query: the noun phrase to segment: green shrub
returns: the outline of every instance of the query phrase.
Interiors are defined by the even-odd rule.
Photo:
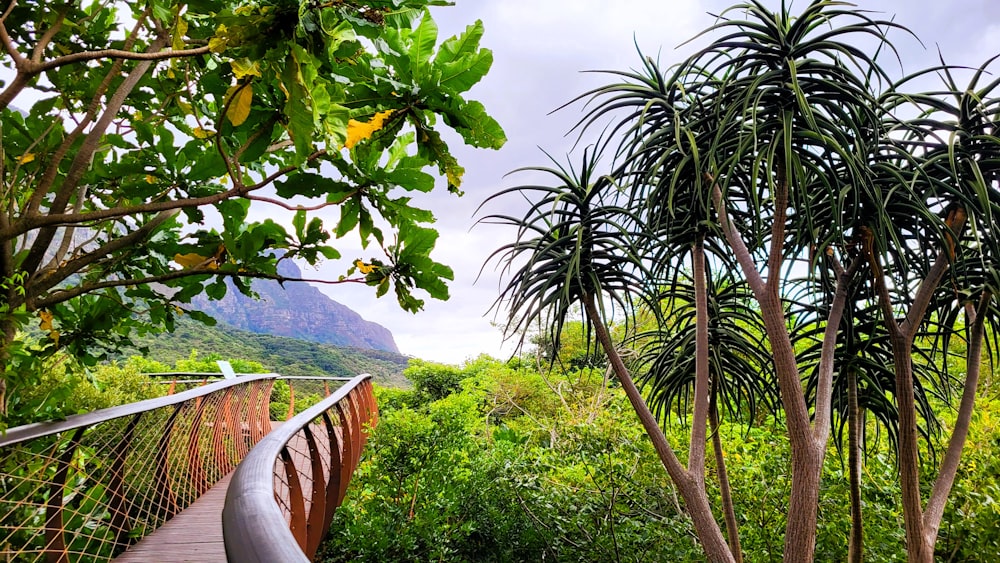
[[[451,393],[430,402],[417,390],[375,389],[382,417],[371,438],[343,507],[338,511],[319,561],[703,561],[683,505],[620,389],[605,387],[602,369],[540,374],[518,365],[480,359],[469,365],[434,372],[452,377]],[[781,420],[761,419],[754,428],[722,422],[721,433],[746,562],[781,562],[790,481],[790,454]],[[941,561],[1000,561],[1000,400],[978,409],[963,463],[946,511],[937,556]],[[905,538],[896,468],[885,439],[867,455],[862,484],[866,562],[905,561]],[[831,446],[821,481],[816,561],[845,561],[851,520],[846,461]],[[689,429],[677,424],[667,428],[667,436],[684,461]],[[717,508],[719,495],[714,456],[709,451],[707,492]],[[923,481],[930,485],[930,465]]]
[[[32,385],[21,385],[12,389],[9,401],[10,413],[7,421],[10,427],[34,422],[63,419],[68,416],[161,396],[166,393],[167,387],[146,376],[140,371],[137,363],[129,362],[123,365],[117,363],[100,365],[88,370],[64,357],[57,356],[40,363],[31,379]]]

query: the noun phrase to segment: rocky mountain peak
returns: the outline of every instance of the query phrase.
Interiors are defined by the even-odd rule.
[[[323,294],[319,289],[305,282],[287,282],[282,285],[272,280],[253,280],[252,290],[260,296],[259,300],[245,296],[228,281],[229,287],[225,298],[216,301],[201,297],[196,298],[193,305],[221,322],[251,332],[284,336],[334,345],[386,351],[398,353],[398,349],[390,331],[381,325],[363,319],[360,314]],[[291,278],[302,278],[299,267],[288,259],[279,263],[278,274]]]

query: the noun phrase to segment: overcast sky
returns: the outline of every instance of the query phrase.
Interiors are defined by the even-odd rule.
[[[549,164],[542,148],[562,163],[573,147],[574,137],[565,135],[582,113],[580,104],[550,113],[585,90],[609,82],[611,77],[581,71],[594,70],[627,70],[637,66],[636,45],[666,66],[702,42],[677,50],[678,46],[714,21],[708,12],[717,13],[731,3],[713,0],[458,0],[456,6],[432,9],[444,40],[478,19],[485,23],[484,45],[493,51],[494,63],[490,74],[469,95],[481,101],[505,129],[509,142],[500,152],[452,147],[467,171],[464,181],[465,197],[457,198],[442,192],[418,203],[434,211],[441,236],[434,257],[455,269],[449,302],[427,300],[426,310],[416,315],[400,311],[390,296],[376,300],[370,288],[335,286],[321,288],[325,293],[391,330],[402,353],[430,360],[456,364],[482,353],[503,357],[511,354],[511,346],[501,347],[502,337],[489,310],[498,294],[498,276],[492,263],[476,282],[480,269],[489,253],[509,240],[511,232],[493,227],[473,227],[475,210],[485,198],[503,187],[525,183],[532,177],[524,174],[504,177],[517,167]],[[993,0],[861,0],[858,7],[881,12],[911,29],[924,44],[899,32],[894,35],[906,73],[935,64],[938,47],[949,63],[977,66],[1000,51],[1000,2]],[[889,65],[889,72],[900,72],[899,64]],[[767,5],[778,6],[780,0],[766,0]],[[569,161],[578,159],[578,148]]]

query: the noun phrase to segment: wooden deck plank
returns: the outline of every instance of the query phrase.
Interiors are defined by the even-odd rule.
[[[225,563],[226,559],[222,528],[222,512],[228,487],[233,473],[224,477],[186,509],[176,515],[162,526],[143,538],[113,561],[124,563]],[[298,433],[289,443],[292,458],[304,487],[311,487],[312,472],[306,439]],[[311,497],[307,494],[304,500],[307,515],[311,507]],[[271,421],[271,431],[280,426],[283,422]],[[288,489],[277,492],[278,496],[287,497]],[[336,430],[339,443],[341,430],[338,426]],[[330,468],[328,461],[323,469],[327,473]],[[289,503],[288,499],[284,497],[284,504]],[[328,473],[323,478],[330,478]]]
[[[116,562],[133,563],[225,563],[226,559],[222,531],[221,513],[232,472],[197,499],[193,504],[137,543],[115,559]]]

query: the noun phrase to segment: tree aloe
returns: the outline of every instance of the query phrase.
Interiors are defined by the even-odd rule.
[[[752,362],[718,362],[718,383],[769,379],[748,389],[776,386],[793,459],[783,552],[787,561],[810,561],[814,555],[821,471],[837,413],[852,376],[883,395],[866,403],[897,445],[909,560],[931,561],[937,532],[972,413],[985,325],[995,320],[998,201],[997,81],[985,83],[985,68],[973,73],[970,86],[959,86],[947,64],[894,81],[880,61],[897,53],[888,35],[907,31],[891,20],[874,18],[846,2],[815,0],[795,14],[784,1],[776,12],[753,0],[726,9],[701,37],[711,37],[709,44],[666,72],[648,57],[638,71],[612,73],[619,81],[586,94],[591,108],[580,125],[585,130],[612,119],[606,130],[618,139],[597,145],[616,156],[605,179],[576,183],[576,188],[614,194],[614,205],[574,207],[577,231],[565,228],[567,177],[555,188],[528,186],[508,191],[547,194],[522,217],[506,219],[519,227],[517,243],[507,246],[512,278],[504,293],[514,329],[553,313],[557,323],[572,301],[581,302],[600,339],[606,337],[598,304],[608,298],[627,305],[625,294],[639,295],[657,312],[656,291],[688,295],[694,310],[693,332],[669,333],[666,338],[693,338],[686,369],[693,383],[690,415],[692,438],[686,471],[669,450],[662,460],[685,500],[706,553],[711,560],[732,560],[735,556],[721,539],[717,523],[704,520],[704,449],[712,361],[726,343],[718,330],[726,316],[755,310],[764,333],[768,370],[755,369]],[[925,508],[920,494],[919,429],[932,426],[924,390],[946,385],[947,345],[929,345],[954,335],[968,339],[967,367],[958,419]],[[598,269],[595,219],[610,225],[623,263]],[[669,370],[648,374],[651,397],[673,396],[677,375]],[[918,77],[935,73],[945,77],[942,89],[928,94],[908,91]],[[738,274],[730,284],[708,284],[707,268]],[[720,299],[726,287],[745,287],[749,300]],[[679,268],[690,267],[691,285],[676,283]],[[641,419],[648,416],[644,402],[632,401]],[[655,444],[657,428],[645,425]]]

